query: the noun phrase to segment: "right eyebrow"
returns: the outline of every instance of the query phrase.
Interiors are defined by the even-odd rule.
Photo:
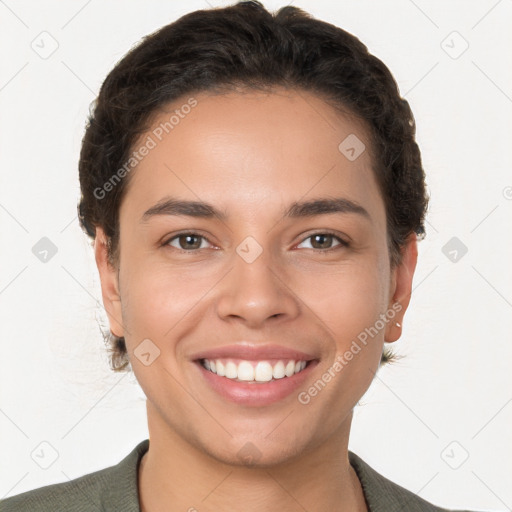
[[[225,221],[227,217],[226,213],[218,210],[213,206],[211,204],[199,201],[180,200],[170,197],[165,197],[147,210],[144,213],[141,219],[141,222],[146,222],[151,218],[158,215],[180,215],[203,218],[217,218],[222,221]]]

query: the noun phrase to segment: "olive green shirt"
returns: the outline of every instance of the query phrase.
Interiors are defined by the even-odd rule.
[[[0,501],[0,512],[105,512],[109,511],[124,512],[140,512],[138,490],[138,467],[140,460],[149,447],[149,440],[146,439],[137,445],[134,450],[117,465],[82,476],[71,481],[47,486],[20,494]],[[362,485],[369,512],[440,512],[448,510],[433,505],[380,475],[355,454],[349,451],[349,460],[355,470]]]

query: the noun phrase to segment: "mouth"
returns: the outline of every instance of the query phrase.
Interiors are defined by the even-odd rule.
[[[289,378],[303,371],[311,361],[301,360],[279,360],[275,361],[263,360],[259,361],[249,360],[207,359],[205,358],[198,361],[204,368],[220,377],[224,377],[238,382],[257,383],[262,383],[275,381],[285,378]]]
[[[273,404],[290,397],[293,393],[305,388],[308,377],[319,362],[319,359],[311,359],[247,360],[223,358],[212,359],[202,358],[194,360],[195,365],[208,389],[223,399],[235,404],[251,407],[261,407]]]

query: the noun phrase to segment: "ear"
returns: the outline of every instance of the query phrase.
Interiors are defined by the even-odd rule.
[[[388,307],[388,311],[395,311],[395,316],[390,320],[386,326],[385,335],[385,341],[389,343],[396,341],[400,338],[402,331],[403,319],[411,298],[412,288],[412,283],[418,255],[416,234],[412,233],[408,238],[405,245],[401,251],[402,258],[400,263],[392,271],[391,278],[390,297]]]
[[[117,269],[109,262],[108,255],[107,237],[102,228],[97,227],[94,245],[95,258],[99,273],[101,285],[103,304],[108,316],[111,331],[116,337],[124,337],[124,329],[121,321],[122,317],[121,302],[119,290],[118,273]]]

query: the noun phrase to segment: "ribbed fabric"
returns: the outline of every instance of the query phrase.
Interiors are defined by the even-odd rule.
[[[137,445],[132,452],[116,465],[63,483],[55,484],[32,490],[0,501],[0,512],[140,512],[137,483],[139,462],[149,447],[149,440],[147,439]],[[362,486],[369,512],[446,512],[447,510],[431,504],[379,474],[354,453],[349,452],[349,459],[357,474]]]

